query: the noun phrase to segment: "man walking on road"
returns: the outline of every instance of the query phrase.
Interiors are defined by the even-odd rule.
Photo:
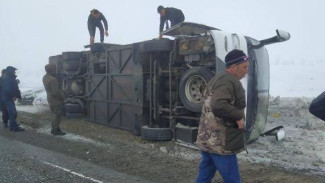
[[[1,95],[2,91],[3,81],[6,76],[6,71],[4,68],[1,73],[0,82],[0,106],[2,113],[2,118],[4,127],[7,128],[8,126],[9,115],[8,112],[7,108],[5,104],[6,103],[1,100]]]
[[[94,10],[91,10],[90,15],[89,14],[87,25],[88,23],[88,28],[90,36],[90,44],[92,44],[94,43],[94,39],[96,31],[96,26],[100,31],[100,42],[103,43],[104,41],[104,32],[107,38],[108,34],[108,26],[107,21],[104,15],[96,9],[92,9]],[[103,21],[105,28],[105,33],[102,23]]]
[[[169,7],[166,8],[162,6],[159,6],[157,9],[157,10],[160,15],[160,17],[159,38],[160,39],[162,38],[162,34],[160,33],[164,30],[163,29],[166,22],[166,29],[170,28],[169,27],[168,22],[168,19],[171,23],[171,27],[179,23],[184,22],[185,18],[185,17],[182,11],[178,9]]]
[[[248,72],[248,58],[242,50],[233,50],[225,56],[226,68],[226,72],[220,73],[210,80],[204,93],[204,101],[200,121],[197,142],[198,147],[201,149],[202,158],[197,179],[197,183],[210,183],[218,170],[225,183],[240,183],[241,181],[236,154],[244,150],[245,148],[245,135],[244,130],[245,126],[244,117],[245,119],[244,110],[246,106],[245,95],[245,91],[240,81]]]
[[[9,117],[9,125],[10,131],[16,131],[14,132],[24,131],[24,129],[20,127],[19,126],[16,121],[17,113],[15,105],[15,101],[17,98],[21,100],[21,96],[17,81],[16,82],[16,77],[15,73],[17,69],[9,65],[6,69],[6,76],[3,80],[2,86],[2,90],[1,101],[4,102],[8,111]]]
[[[53,114],[52,118],[52,128],[51,133],[54,135],[65,135],[65,133],[61,131],[60,126],[63,110],[65,96],[63,92],[59,87],[59,85],[58,81],[54,76],[56,72],[56,66],[53,64],[47,64],[45,67],[46,73],[44,77],[43,78],[43,82],[47,95],[47,99],[51,110]]]

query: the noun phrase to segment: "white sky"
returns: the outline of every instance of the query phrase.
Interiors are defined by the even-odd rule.
[[[91,9],[97,8],[105,15],[108,21],[110,37],[105,38],[105,42],[110,43],[125,44],[147,40],[158,37],[159,16],[156,11],[158,5],[182,9],[185,15],[185,21],[196,22],[216,27],[229,32],[234,32],[260,39],[268,38],[275,35],[276,28],[285,30],[291,33],[291,41],[267,46],[269,52],[272,75],[277,73],[272,69],[272,65],[308,63],[308,62],[319,63],[325,62],[323,51],[325,39],[324,35],[325,31],[324,21],[325,15],[325,1],[317,0],[274,0],[270,1],[252,0],[234,0],[230,1],[202,0],[198,1],[190,0],[114,0],[26,0],[0,0],[0,69],[4,68],[9,65],[19,68],[19,73],[39,75],[43,74],[43,67],[48,61],[48,56],[59,54],[63,51],[80,51],[89,41],[89,36],[87,28],[87,18]],[[96,35],[96,41],[100,40],[98,29]]]

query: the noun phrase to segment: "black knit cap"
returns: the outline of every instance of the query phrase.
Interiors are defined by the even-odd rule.
[[[241,50],[235,49],[231,51],[226,55],[225,59],[226,65],[227,68],[231,66],[232,65],[236,64],[240,64],[248,61],[248,56]]]
[[[164,8],[161,4],[159,7],[158,5],[157,12],[160,13],[160,11],[164,9]]]

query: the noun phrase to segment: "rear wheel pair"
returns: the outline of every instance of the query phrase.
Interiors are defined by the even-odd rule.
[[[203,91],[205,87],[209,81],[214,75],[214,74],[210,69],[206,68],[191,68],[183,75],[180,81],[179,86],[179,95],[182,102],[185,107],[189,110],[193,112],[200,112],[202,108],[203,96]],[[171,140],[173,136],[171,128],[162,128],[151,126],[143,126],[141,130],[141,135],[143,139],[150,140],[158,140],[160,141]]]
[[[165,141],[171,140],[173,135],[172,134],[171,128],[163,128],[152,126],[142,126],[141,131],[141,137],[144,139],[148,140]]]

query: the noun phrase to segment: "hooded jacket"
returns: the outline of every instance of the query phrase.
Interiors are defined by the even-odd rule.
[[[21,96],[17,81],[16,82],[16,77],[15,72],[17,69],[11,66],[8,66],[6,69],[6,76],[7,77],[3,78],[2,83],[1,100],[5,102],[8,101],[12,100],[15,98],[21,98]]]
[[[47,95],[47,99],[50,106],[64,105],[63,104],[65,99],[65,95],[63,91],[59,88],[59,84],[57,79],[54,77],[54,73],[53,73],[55,70],[52,64],[51,66],[50,64],[46,66],[46,71],[48,72],[44,75],[43,80],[43,84],[45,88]]]

